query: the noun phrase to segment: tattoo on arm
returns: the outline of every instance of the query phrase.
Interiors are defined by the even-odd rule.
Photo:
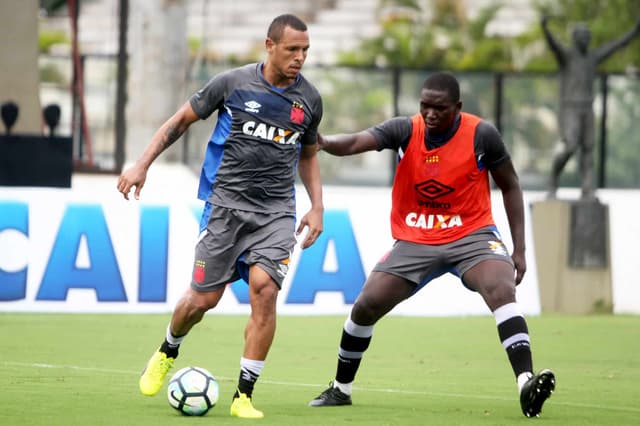
[[[173,144],[181,135],[180,131],[177,124],[171,123],[167,128],[164,135],[163,140],[162,148],[163,150],[167,148]]]
[[[158,138],[158,134],[154,135],[154,142],[149,146],[148,159],[149,164],[176,141],[181,136],[183,132],[180,128],[180,124],[175,122],[170,122],[165,128],[160,130],[162,132]]]

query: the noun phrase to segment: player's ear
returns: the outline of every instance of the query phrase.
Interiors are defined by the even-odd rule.
[[[276,43],[269,37],[268,36],[265,40],[265,47],[267,52],[270,53],[271,53],[274,48]]]

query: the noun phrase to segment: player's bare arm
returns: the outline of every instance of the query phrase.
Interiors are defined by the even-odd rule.
[[[138,199],[143,186],[146,180],[146,175],[150,166],[158,156],[180,138],[181,135],[187,130],[189,126],[199,118],[193,110],[189,102],[186,102],[179,110],[162,125],[154,135],[143,153],[136,163],[121,174],[118,180],[117,189],[123,194],[124,198],[128,200],[130,190],[135,186],[134,198]]]
[[[302,218],[296,232],[297,236],[301,234],[305,227],[308,228],[305,238],[301,244],[301,248],[305,249],[313,244],[317,239],[323,230],[323,214],[324,210],[322,198],[322,190],[319,165],[317,154],[317,149],[315,145],[306,145],[302,147],[298,167],[298,172],[308,194],[311,204],[311,208]]]
[[[516,285],[521,282],[526,271],[525,248],[526,250],[524,223],[524,205],[522,191],[520,186],[518,177],[511,160],[506,160],[490,172],[491,176],[502,193],[503,201],[508,220],[514,249],[512,255],[516,271]]]
[[[325,136],[318,134],[318,138],[317,140],[319,149],[327,152],[333,155],[340,156],[344,156],[358,154],[364,152],[378,149],[378,144],[373,134],[367,131],[356,132],[358,133],[344,134],[340,134]]]

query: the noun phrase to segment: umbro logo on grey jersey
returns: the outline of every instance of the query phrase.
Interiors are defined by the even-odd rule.
[[[253,100],[243,103],[248,108],[245,108],[245,111],[249,112],[258,113],[259,111],[259,109],[262,105],[257,102]]]

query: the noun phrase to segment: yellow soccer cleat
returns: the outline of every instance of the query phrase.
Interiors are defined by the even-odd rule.
[[[231,416],[240,418],[255,419],[264,418],[264,413],[258,410],[253,407],[251,400],[246,394],[239,392],[239,396],[234,399],[231,405],[230,412]]]
[[[156,351],[148,362],[139,380],[139,386],[141,393],[148,396],[152,396],[158,393],[164,383],[164,379],[168,372],[173,366],[175,358],[167,357],[165,353],[158,351]]]

